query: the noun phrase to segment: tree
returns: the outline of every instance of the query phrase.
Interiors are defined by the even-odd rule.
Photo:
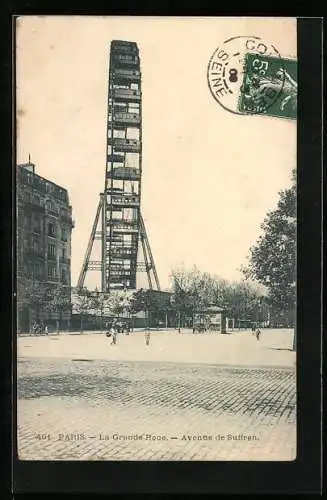
[[[131,294],[126,291],[119,290],[115,291],[105,292],[100,292],[96,288],[94,292],[88,292],[89,296],[89,301],[87,305],[88,309],[94,311],[100,318],[100,328],[103,329],[103,322],[104,316],[119,316],[123,314],[129,314],[131,309]],[[86,299],[85,304],[86,306]]]
[[[256,285],[245,282],[237,282],[231,283],[217,276],[204,272],[199,271],[195,265],[191,270],[179,269],[172,271],[171,275],[173,290],[173,304],[179,316],[186,317],[191,317],[195,313],[204,311],[211,305],[216,305],[224,308],[229,316],[237,320],[240,328],[242,318],[255,322],[263,321],[264,313],[264,296],[261,290]]]
[[[33,280],[23,273],[18,276],[17,283],[17,302],[18,310],[21,310],[26,307],[29,311],[33,310],[35,313],[38,322],[40,318],[40,311],[44,308],[47,301],[48,295],[48,288],[46,283],[38,281]],[[31,326],[29,323],[29,331]],[[30,320],[30,313],[29,314],[29,322]]]
[[[48,285],[47,290],[47,294],[44,305],[44,310],[45,310],[51,313],[55,313],[58,315],[58,319],[56,321],[56,326],[57,332],[59,334],[62,317],[63,312],[68,311],[71,307],[71,302],[70,287],[65,286],[60,283],[53,285]]]
[[[267,316],[265,306],[265,297],[261,291],[253,284],[246,282],[235,282],[228,285],[225,292],[224,302],[229,316],[235,319],[238,326],[240,328],[242,319],[254,323],[260,323],[266,320]]]
[[[261,226],[262,233],[257,242],[250,250],[249,263],[248,267],[243,270],[246,278],[252,278],[256,280],[267,288],[269,302],[278,322],[290,326],[294,326],[295,320],[296,280],[296,194],[295,173],[293,170],[293,186],[279,193],[280,197],[276,209],[268,213]]]
[[[186,325],[193,317],[195,313],[203,313],[212,304],[224,306],[224,298],[227,285],[226,281],[216,276],[205,272],[201,272],[195,265],[189,270],[183,268],[175,269],[171,272],[172,287],[173,289],[172,304],[178,316],[178,329],[180,330],[181,325]]]
[[[147,317],[148,327],[152,323],[156,323],[163,318],[168,311],[170,307],[170,295],[164,292],[159,291],[155,290],[145,289],[140,289],[134,293],[131,297],[130,304],[130,310],[133,314],[141,311],[145,311]]]
[[[149,308],[149,297],[147,293],[147,290],[143,290],[142,288],[133,293],[133,294],[131,298],[130,309],[131,307],[131,312],[135,314],[141,311],[147,312]],[[147,315],[147,319],[148,321],[148,317]]]
[[[100,317],[100,329],[103,330],[103,317],[105,312],[109,313],[110,311],[110,294],[105,292],[100,292],[96,289],[94,293],[92,294],[91,303],[91,308],[95,310],[99,313]]]
[[[126,291],[118,290],[110,292],[110,299],[108,305],[110,309],[111,314],[119,316],[130,313],[131,305],[131,299],[132,295]]]
[[[218,289],[215,285],[216,285],[214,278],[207,273],[203,273],[195,266],[190,270],[180,269],[176,269],[171,272],[171,277],[174,295],[173,302],[178,312],[183,316],[192,316],[195,310],[200,311],[206,307],[214,300],[214,296]]]
[[[89,312],[93,305],[89,290],[87,288],[83,288],[78,290],[76,296],[75,294],[73,306],[76,312],[76,313],[80,315],[80,333],[83,333],[84,323],[84,319],[85,315]]]

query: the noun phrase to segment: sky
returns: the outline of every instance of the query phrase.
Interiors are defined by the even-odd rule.
[[[260,226],[267,212],[275,208],[279,191],[290,186],[292,169],[296,167],[296,121],[265,116],[243,116],[234,114],[221,107],[213,98],[207,85],[207,65],[216,48],[227,38],[241,35],[258,36],[275,46],[283,57],[296,58],[296,20],[292,18],[207,18],[71,16],[22,16],[17,21],[16,61],[17,99],[17,163],[27,163],[29,154],[38,174],[68,189],[75,225],[72,237],[72,284],[76,285],[99,200],[99,193],[103,190],[106,159],[106,133],[109,51],[111,39],[136,41],[140,51],[142,80],[143,160],[141,206],[162,290],[168,287],[170,270],[179,267],[190,268],[194,266],[228,280],[241,280],[240,267],[246,263],[249,250],[260,234]],[[92,289],[100,283],[100,273],[90,272],[85,283]]]

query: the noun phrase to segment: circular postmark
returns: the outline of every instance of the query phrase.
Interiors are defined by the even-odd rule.
[[[236,114],[255,114],[266,113],[269,108],[275,104],[283,91],[285,76],[283,61],[277,49],[272,44],[267,43],[257,36],[237,36],[224,41],[214,52],[208,64],[207,76],[209,88],[214,99],[225,109]]]

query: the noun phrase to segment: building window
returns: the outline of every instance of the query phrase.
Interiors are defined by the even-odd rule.
[[[64,227],[62,227],[61,230],[61,237],[62,241],[67,242],[68,238],[67,229]]]
[[[29,242],[28,238],[24,238],[23,242],[24,250],[27,251],[29,247]]]
[[[54,244],[49,243],[48,246],[48,256],[52,256],[55,257],[56,255],[56,245]]]
[[[24,218],[24,223],[25,229],[30,230],[31,226],[31,217],[29,215],[25,215]]]
[[[56,266],[50,264],[48,267],[48,279],[51,280],[55,280],[56,278]]]
[[[62,250],[62,258],[65,259],[66,257],[66,249],[63,245]]]
[[[68,284],[67,273],[65,269],[61,269],[61,283],[64,284]]]
[[[33,231],[37,233],[40,233],[41,231],[41,221],[39,217],[38,216],[34,216],[33,225]]]
[[[41,253],[41,243],[38,239],[34,239],[33,242],[33,248],[34,252],[36,255],[40,255]]]
[[[34,268],[34,278],[37,280],[42,280],[43,278],[43,268],[41,264],[39,263],[35,263]]]
[[[33,268],[31,264],[26,264],[25,267],[26,275],[28,279],[32,279],[33,277]]]
[[[33,203],[39,206],[40,204],[40,196],[36,195],[34,195],[33,198]]]
[[[46,200],[46,209],[53,211],[54,209],[53,203],[49,200]]]
[[[56,235],[55,228],[55,224],[53,223],[48,223],[48,235],[52,237],[55,237]]]
[[[26,202],[30,202],[31,200],[31,193],[29,191],[25,191],[24,196]]]

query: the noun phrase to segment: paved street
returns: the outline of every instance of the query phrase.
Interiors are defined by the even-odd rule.
[[[110,347],[111,340],[106,338],[104,334],[95,333],[73,334],[65,334],[36,337],[18,337],[18,356],[41,357],[77,359],[83,358],[131,361],[144,361],[202,363],[254,366],[295,366],[295,353],[291,351],[292,346],[293,334],[291,330],[279,329],[281,330],[263,330],[259,343],[249,331],[243,331],[225,335],[213,334],[192,334],[190,330],[183,330],[181,334],[174,330],[166,331],[151,331],[150,347],[145,346],[145,337],[142,331],[134,332],[130,335],[119,335],[116,346]]]
[[[294,460],[296,453],[296,416],[295,353],[289,350],[292,343],[291,333],[286,331],[266,331],[259,342],[247,331],[224,336],[180,334],[173,332],[153,332],[150,346],[145,346],[143,332],[120,337],[117,346],[111,346],[104,335],[65,335],[36,338],[23,337],[18,339],[18,432],[19,454],[20,459],[76,460]]]

